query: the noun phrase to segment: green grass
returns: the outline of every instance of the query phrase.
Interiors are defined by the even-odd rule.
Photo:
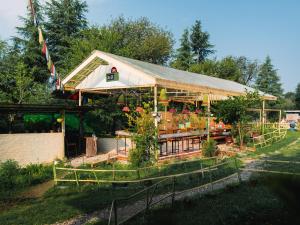
[[[108,207],[113,199],[128,196],[155,182],[148,182],[143,184],[103,185],[81,185],[77,188],[75,184],[67,186],[67,188],[59,187],[54,188],[49,191],[40,199],[33,199],[17,200],[20,202],[7,202],[0,212],[0,225],[13,224],[48,224],[65,220],[84,213],[89,213],[104,208]],[[249,219],[249,225],[252,220],[258,222],[257,224],[266,224],[263,219],[271,217],[271,214],[279,215],[280,210],[285,217],[281,217],[287,220],[290,215],[287,208],[274,193],[267,192],[268,188],[262,183],[253,186],[245,185],[240,188],[234,187],[227,189],[220,195],[217,193],[202,198],[198,197],[195,201],[187,200],[182,202],[178,202],[175,211],[170,211],[168,207],[153,211],[153,215],[159,219],[167,225],[172,221],[176,224],[198,224],[206,218],[212,218],[212,222],[206,224],[223,224],[219,221],[230,221],[225,224],[236,224],[232,221],[240,221],[244,218]],[[176,182],[176,189],[180,190],[189,188],[209,182],[208,174],[203,179],[201,174],[196,174],[178,178]],[[192,162],[185,165],[179,165],[163,168],[159,171],[153,171],[143,176],[154,176],[172,173],[186,172],[199,169],[199,164]],[[289,133],[286,139],[278,143],[270,149],[259,149],[254,155],[275,151],[281,147],[286,146],[298,138],[300,134]],[[231,162],[217,170],[213,171],[213,180],[220,178],[235,172],[235,166],[233,160]],[[292,159],[300,156],[289,149],[283,152],[281,157]],[[156,193],[161,193],[170,191],[170,182],[159,187]],[[261,220],[251,219],[253,217],[261,212]],[[101,165],[100,168],[111,168],[113,165]],[[124,168],[123,165],[114,166],[118,168]],[[140,221],[132,221],[133,224],[138,224]],[[103,221],[93,223],[96,224],[103,224]],[[133,179],[136,179],[135,175],[131,175]],[[121,176],[116,179],[124,178]],[[217,214],[222,213],[221,217]],[[173,215],[175,219],[171,219]],[[208,165],[213,162],[208,162]],[[300,143],[296,145],[299,147]],[[155,224],[162,224],[158,222]]]
[[[192,199],[187,199],[176,202],[173,209],[167,206],[151,210],[149,215],[144,218],[142,216],[136,217],[125,224],[134,225],[142,224],[153,225],[161,224],[168,225],[182,225],[180,224],[193,225],[200,224],[207,225],[224,224],[237,225],[244,224],[248,225],[265,224],[279,225],[286,224],[297,224],[296,222],[300,219],[297,213],[298,208],[294,208],[294,206],[286,203],[274,192],[270,191],[270,188],[263,182],[256,181],[236,186],[230,186],[224,190],[207,195],[203,197],[197,196]]]
[[[176,202],[173,209],[168,206],[163,206],[151,210],[149,215],[144,218],[142,216],[138,216],[127,222],[127,224],[136,225],[151,225],[158,224],[171,225],[183,224],[192,225],[201,224],[205,225],[222,224],[229,224],[233,225],[244,224],[248,225],[263,224],[281,225],[284,224],[300,224],[300,218],[299,214],[300,208],[299,202],[300,196],[299,190],[300,188],[300,180],[299,176],[283,175],[255,174],[250,181],[238,186],[231,186],[223,190],[204,196],[196,196],[191,199],[187,199]],[[300,133],[289,132],[287,138],[279,142],[272,146],[258,150],[254,155],[258,155],[262,153],[270,155],[270,159],[288,161],[300,161]],[[267,163],[264,168],[270,170],[299,173],[300,171],[300,165],[292,164]],[[297,141],[293,146],[287,146],[291,143]],[[270,154],[273,152],[277,154]]]

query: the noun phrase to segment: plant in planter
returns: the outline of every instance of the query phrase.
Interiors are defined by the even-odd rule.
[[[135,148],[131,149],[129,153],[129,160],[133,166],[138,167],[149,164],[153,164],[156,159],[156,153],[158,148],[157,131],[155,126],[154,119],[149,109],[144,107],[144,111],[139,114],[139,115],[135,117],[129,116],[129,123],[134,127],[135,133],[133,136],[133,141],[135,144]]]
[[[206,157],[211,157],[215,156],[217,150],[216,141],[212,140],[214,139],[209,139],[211,140],[205,141],[203,142],[202,155]]]

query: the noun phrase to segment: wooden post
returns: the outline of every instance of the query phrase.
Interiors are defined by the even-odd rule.
[[[115,180],[115,166],[113,162],[113,175],[112,173],[113,177],[113,180]]]
[[[280,136],[281,126],[281,122],[282,112],[280,108],[279,113],[279,120],[278,124],[279,134]]]
[[[208,106],[207,107],[208,109],[207,112],[208,110],[207,115],[208,113],[207,122],[208,122],[207,129],[208,134],[207,135],[207,141],[209,141],[210,137],[210,114],[211,116],[210,107],[210,99],[209,94],[207,95],[208,99]]]
[[[83,144],[82,142],[83,140],[83,117],[82,112],[79,112],[79,131],[78,146],[78,151],[81,152]],[[76,154],[77,156],[77,151]]]
[[[57,181],[56,168],[56,161],[54,161],[53,164],[53,176],[55,185],[57,185]]]
[[[157,96],[157,85],[155,85],[154,88],[154,113],[155,117],[154,120],[156,130],[158,127],[158,122],[157,118],[158,114],[158,110],[157,105],[158,105]],[[158,149],[155,149],[155,158],[158,162]],[[158,136],[160,134],[157,134],[157,138]]]
[[[79,91],[79,97],[78,102],[79,100],[78,105],[81,106],[82,102],[82,94],[80,89]]]
[[[238,159],[234,158],[235,162],[236,172],[237,170],[238,180],[240,184],[242,180],[241,179],[240,171],[238,167],[237,160]]]
[[[76,181],[77,186],[79,186],[78,176],[77,175],[76,170],[74,170],[74,173]]]
[[[172,192],[172,209],[174,207],[175,197],[175,187],[176,179],[174,175],[173,177]]]
[[[263,100],[262,105],[262,132],[264,135],[265,125],[265,121],[266,117],[265,112],[265,100]]]
[[[149,205],[150,202],[149,199],[150,201],[149,196],[150,192],[149,194],[149,188],[147,188],[146,193],[146,212],[148,212],[150,206]]]
[[[157,85],[155,85],[154,88],[154,106],[155,120],[155,126],[157,129],[158,125],[157,116],[158,111],[157,104],[158,104],[157,99]]]
[[[117,202],[115,199],[114,201],[113,207],[114,211],[114,224],[117,225],[118,225],[118,221],[117,210]]]
[[[209,177],[210,175],[209,179],[210,177],[210,182],[211,186],[210,184],[211,188],[211,191],[213,191],[213,186],[212,179],[212,175],[211,166],[208,167],[209,171]]]

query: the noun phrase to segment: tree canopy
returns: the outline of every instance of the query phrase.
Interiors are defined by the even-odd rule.
[[[195,62],[198,63],[203,62],[206,58],[209,55],[215,52],[213,49],[214,45],[210,44],[209,39],[209,33],[207,32],[203,32],[201,27],[201,23],[200,20],[196,20],[191,30],[190,41],[191,39],[191,45],[192,51],[195,57]]]
[[[180,48],[178,48],[176,54],[175,59],[171,64],[171,66],[177,69],[183,70],[187,70],[189,69],[191,64],[192,64],[192,55],[191,44],[189,38],[189,30],[187,29],[185,29],[182,36],[180,40]]]
[[[84,30],[81,32],[79,37],[71,40],[71,42],[68,57],[68,61],[65,62],[69,72],[95,49],[148,62],[158,64],[165,64],[170,57],[173,45],[173,39],[171,33],[150,22],[148,18],[142,18],[135,20],[130,20],[123,17],[119,17],[116,19],[111,21],[108,25],[100,26],[101,27],[94,26]]]

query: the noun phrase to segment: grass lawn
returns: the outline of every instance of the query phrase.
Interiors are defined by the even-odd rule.
[[[0,224],[50,224],[58,221],[62,221],[84,213],[87,213],[104,208],[111,204],[112,199],[130,195],[144,188],[144,184],[137,184],[133,185],[127,184],[126,188],[119,186],[112,188],[111,185],[103,185],[99,187],[95,185],[83,185],[78,188],[75,185],[67,188],[57,187],[49,190],[42,198],[36,199],[26,199],[13,204],[0,211]],[[194,201],[186,200],[188,201],[178,202],[174,214],[176,224],[188,224],[184,221],[190,221],[192,225],[191,217],[195,217],[196,222],[203,221],[205,215],[198,212],[208,212],[207,217],[214,215],[213,219],[220,222],[214,224],[222,224],[222,220],[230,221],[234,219],[241,219],[238,215],[255,215],[259,212],[266,215],[278,211],[270,211],[269,205],[277,210],[282,210],[283,215],[289,215],[285,205],[272,193],[266,193],[267,187],[263,184],[258,184],[250,187],[244,184],[241,188],[233,187],[225,190],[223,195],[219,195],[215,194],[204,198],[198,198]],[[198,174],[177,179],[178,189],[184,189],[199,185],[208,181],[209,176],[205,176],[204,179]],[[254,154],[268,153],[273,152],[282,147],[286,146],[298,138],[300,134],[289,133],[286,139],[273,146],[260,149]],[[199,163],[192,163],[187,166],[177,165],[176,167],[159,170],[159,175],[168,174],[169,170],[175,173],[199,169]],[[228,175],[235,171],[234,163],[230,163],[221,169],[215,171],[213,175],[215,179]],[[152,213],[166,216],[156,217],[162,221],[166,220],[166,224],[171,221],[170,213],[174,213],[167,208],[161,209],[163,213],[159,213],[159,209]],[[294,158],[294,151],[289,150],[284,153],[284,157]],[[165,187],[161,187],[158,192],[169,191]],[[235,206],[235,201],[230,202],[230,198],[237,201],[240,205]],[[256,199],[252,204],[250,199]],[[204,199],[209,199],[206,204]],[[147,174],[152,177],[155,174]],[[224,211],[224,215],[218,215]],[[136,220],[133,224],[139,224]],[[249,191],[254,194],[249,195]],[[227,218],[227,213],[231,215]],[[183,219],[179,219],[180,214]],[[235,224],[230,222],[225,224]],[[223,204],[228,201],[228,204]]]
[[[288,224],[300,224],[300,206],[299,202],[300,196],[300,177],[288,175],[275,175],[255,174],[252,179],[248,182],[238,186],[232,186],[218,192],[204,196],[197,196],[192,199],[186,199],[181,201],[177,201],[173,209],[168,206],[164,206],[151,210],[149,214],[145,218],[137,217],[127,222],[127,224],[138,225],[136,224],[153,225],[159,224],[170,225],[185,224],[189,225],[200,224],[206,225],[223,224],[237,225],[240,224],[252,225],[261,224],[279,225]],[[287,146],[296,140],[300,137],[300,133],[289,132],[286,139],[272,146],[260,149],[254,154],[270,154],[270,158],[276,160],[300,161],[300,141],[299,138],[295,145]],[[300,164],[289,164],[267,163],[265,169],[271,170],[300,173]],[[278,154],[271,154],[273,151]]]

